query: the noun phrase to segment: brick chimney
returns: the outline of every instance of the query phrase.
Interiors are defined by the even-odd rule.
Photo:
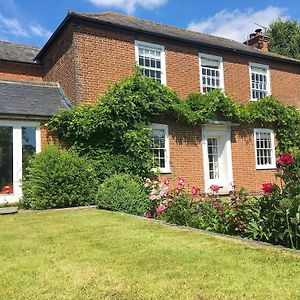
[[[244,44],[261,50],[265,52],[268,52],[268,49],[269,37],[265,36],[262,31],[262,29],[257,29],[256,28],[255,33],[250,34],[249,38],[248,40],[244,42]]]

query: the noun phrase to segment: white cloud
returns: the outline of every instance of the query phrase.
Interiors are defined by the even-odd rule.
[[[287,9],[280,7],[273,6],[269,6],[264,9],[259,10],[253,9],[249,9],[242,11],[237,9],[232,11],[224,10],[217,12],[214,16],[210,17],[205,20],[199,22],[193,21],[188,25],[188,29],[201,32],[232,39],[239,41],[245,41],[247,36],[255,30],[258,26],[253,23],[257,23],[267,27],[274,19],[279,18],[285,19],[289,17],[284,15]]]
[[[129,14],[135,13],[134,12],[138,6],[148,9],[150,9],[161,6],[167,3],[168,0],[87,0],[96,6],[101,7],[99,6],[117,8],[122,10]]]
[[[29,36],[28,35],[28,34],[24,28],[19,22],[16,18],[10,18],[4,17],[1,13],[0,16],[0,32],[3,34],[10,34],[14,36],[25,37]]]
[[[47,30],[40,25],[35,23],[34,24],[28,23],[30,24],[21,24],[21,22],[16,18],[13,17],[11,18],[3,16],[0,12],[0,39],[9,40],[13,37],[14,38],[30,38],[34,37],[47,38],[51,35],[51,32]]]
[[[49,38],[51,34],[52,33],[48,30],[42,27],[41,25],[37,24],[31,24],[29,28],[31,32],[35,35],[39,37],[45,38]]]

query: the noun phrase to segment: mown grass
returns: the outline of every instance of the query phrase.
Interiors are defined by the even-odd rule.
[[[0,299],[300,299],[300,257],[293,253],[271,247],[257,246],[237,241],[161,224],[125,215],[93,209],[80,210],[51,211],[41,212],[25,212],[9,216],[0,216]]]

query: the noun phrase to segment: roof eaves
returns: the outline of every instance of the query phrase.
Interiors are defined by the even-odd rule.
[[[8,59],[1,59],[0,57],[0,61],[6,62],[10,62],[19,64],[32,65],[41,66],[42,64],[38,61],[31,61],[33,62],[25,61],[16,60],[10,59],[12,60]]]
[[[37,55],[36,54],[35,60],[39,62],[40,62],[40,60],[43,56],[44,54],[58,35],[72,18],[73,13],[72,12],[68,12],[67,16],[64,19],[45,44]]]

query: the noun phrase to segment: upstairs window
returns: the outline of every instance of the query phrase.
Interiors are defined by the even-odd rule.
[[[216,89],[224,90],[223,67],[223,62],[222,57],[220,57],[212,55],[204,54],[200,54],[200,66],[201,88],[201,92],[205,93],[213,90]]]
[[[166,78],[165,55],[165,51],[163,46],[144,42],[136,41],[135,45],[136,49],[136,61],[137,65],[143,68],[143,75],[163,84],[166,84]]]
[[[160,173],[169,173],[170,171],[170,161],[169,146],[168,125],[158,124],[153,124],[151,125],[152,129],[151,136],[152,141],[152,145],[153,163],[153,167],[154,169],[159,168]]]
[[[251,100],[256,100],[261,99],[271,94],[270,87],[270,81],[269,68],[267,65],[263,65],[254,63],[250,63],[250,67],[251,89]]]
[[[256,162],[256,168],[259,169],[269,169],[274,168],[276,167],[275,154],[275,149],[274,134],[273,130],[267,129],[255,129],[254,132],[255,140]]]

